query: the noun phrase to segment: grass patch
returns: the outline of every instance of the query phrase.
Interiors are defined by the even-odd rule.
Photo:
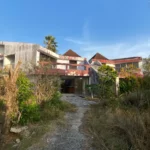
[[[85,97],[85,100],[93,101],[98,102],[100,101],[99,98],[95,97],[93,98],[89,97]]]
[[[62,118],[64,116],[65,112],[75,112],[76,110],[76,106],[66,101],[63,101],[59,100],[59,102],[58,100],[56,104],[54,100],[54,102],[52,101],[48,101],[46,102],[41,106],[45,108],[43,109],[42,107],[41,115],[41,117],[42,121],[49,120],[55,120],[57,118]]]
[[[6,150],[25,150],[31,146],[38,143],[41,145],[39,146],[45,146],[41,144],[45,144],[44,141],[40,142],[43,136],[47,133],[51,134],[51,133],[55,131],[57,126],[60,125],[65,127],[65,120],[62,118],[58,118],[60,119],[56,119],[52,121],[47,120],[47,121],[40,122],[36,124],[30,124],[29,127],[30,136],[29,137],[25,137],[21,135],[15,136],[13,137],[12,141],[7,144],[3,149]],[[18,138],[21,140],[20,144],[16,145],[15,141],[17,137]]]
[[[93,141],[92,144],[96,149],[107,150],[137,150],[149,150],[150,144],[150,109],[143,110],[141,111],[138,109],[134,107],[130,108],[124,108],[119,106],[113,105],[114,107],[108,103],[107,102],[103,102],[99,104],[91,105],[90,109],[86,114],[85,124],[84,125],[89,135],[93,137]]]
[[[64,118],[65,112],[75,112],[76,110],[76,106],[70,103],[65,101],[57,100],[57,103],[52,100],[50,101],[44,102],[41,107],[40,114],[40,118],[41,118],[39,122],[32,124],[34,123],[27,124],[29,128],[30,136],[28,137],[27,138],[21,135],[15,136],[11,139],[11,142],[10,142],[2,149],[7,150],[14,150],[18,149],[25,150],[29,147],[37,143],[40,143],[40,146],[44,146],[44,141],[40,142],[41,138],[47,133],[50,134],[55,131],[58,126],[65,126],[66,123]],[[15,147],[14,148],[16,138],[19,138],[21,141],[21,143]]]

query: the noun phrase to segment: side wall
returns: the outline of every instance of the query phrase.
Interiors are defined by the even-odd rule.
[[[35,64],[36,62],[36,54],[37,56],[36,52],[38,48],[39,50],[39,45],[32,44],[22,43],[5,42],[3,43],[5,47],[4,56],[4,66],[7,65],[9,65],[7,64],[12,62],[10,61],[9,63],[8,58],[8,57],[12,55],[15,57],[15,64],[13,65],[16,65],[18,61],[21,61],[22,62],[22,66],[25,65],[27,65],[27,62]]]

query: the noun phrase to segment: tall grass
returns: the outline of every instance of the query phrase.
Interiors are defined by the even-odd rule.
[[[150,90],[148,89],[139,89],[134,92],[127,94],[125,94],[119,98],[118,99],[101,101],[99,104],[93,105],[92,104],[91,108],[87,114],[86,119],[87,126],[85,127],[87,128],[89,133],[93,136],[93,146],[97,148],[97,149],[106,150],[149,150],[150,148]]]

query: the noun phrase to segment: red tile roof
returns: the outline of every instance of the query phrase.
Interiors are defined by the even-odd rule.
[[[113,59],[111,60],[117,61],[115,60],[120,60],[133,59],[137,59],[142,60],[142,58],[140,57],[126,57],[128,58],[123,58]]]
[[[78,57],[82,57],[80,56],[72,50],[70,49],[65,53],[64,52],[63,56],[67,56]]]
[[[90,59],[98,59],[109,60],[107,58],[102,55],[98,53],[97,53]]]

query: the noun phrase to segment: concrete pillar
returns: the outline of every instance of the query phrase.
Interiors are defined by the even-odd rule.
[[[38,63],[40,60],[40,52],[38,51],[36,51],[36,65],[38,65]]]
[[[83,78],[82,81],[82,92],[83,90],[82,94],[85,95],[85,84],[86,80],[85,82],[86,78]]]
[[[91,82],[91,77],[89,75],[89,83],[88,83],[90,86]]]
[[[116,77],[115,89],[116,95],[117,97],[119,93],[119,77]]]

